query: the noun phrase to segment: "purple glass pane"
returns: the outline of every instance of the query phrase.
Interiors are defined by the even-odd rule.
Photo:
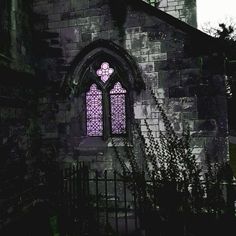
[[[109,63],[105,62],[103,62],[100,69],[99,68],[96,72],[99,77],[101,77],[101,80],[105,83],[109,78],[114,71],[114,69],[109,67]]]
[[[110,94],[115,94],[126,93],[126,91],[122,86],[120,83],[121,82],[117,82],[114,86],[112,90],[111,89]]]
[[[118,81],[114,86],[114,87],[110,92],[111,113],[111,118],[112,134],[122,134],[126,133],[126,120],[125,101],[125,96],[126,90],[122,88],[121,84]]]
[[[103,132],[103,119],[102,100],[102,93],[99,89],[98,91],[96,84],[92,84],[94,85],[91,85],[89,92],[86,93],[86,100],[87,120],[87,135],[90,136],[102,136]]]

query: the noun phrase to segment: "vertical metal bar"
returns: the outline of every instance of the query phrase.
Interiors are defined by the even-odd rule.
[[[82,195],[82,172],[83,170],[81,166],[81,163],[79,163],[79,167],[78,178],[78,201],[82,200],[81,199]],[[79,203],[81,202],[77,202]]]
[[[64,199],[63,199],[65,203],[65,206],[66,214],[68,214],[68,207],[69,209],[68,204],[68,170],[66,167],[64,170],[64,185],[65,183],[64,188]]]
[[[90,188],[90,184],[89,181],[90,183],[89,174],[89,168],[87,167],[85,171],[86,171],[86,192],[87,190],[86,196],[89,197]]]
[[[104,176],[105,180],[104,184],[105,182],[105,206],[106,210],[105,208],[106,215],[105,213],[106,221],[106,225],[108,225],[108,198],[107,183],[107,171],[105,170]]]
[[[81,177],[82,185],[82,195],[83,201],[85,198],[86,191],[86,187],[85,178],[86,178],[85,173],[85,167],[83,164],[82,171],[82,179]]]
[[[71,177],[72,173],[71,168],[71,164],[69,167],[69,172],[68,173],[69,177],[68,175],[69,185],[69,209],[71,215],[72,203],[72,181]]]
[[[152,175],[152,181],[153,187],[152,185],[153,189],[153,192],[154,204],[155,209],[157,205],[157,199],[156,192],[157,194],[156,187],[155,177],[155,173],[153,170]]]
[[[76,206],[78,210],[79,204],[79,163],[77,159],[76,170]]]
[[[128,227],[127,212],[127,199],[126,184],[126,172],[124,172],[124,177],[125,177],[123,181],[123,186],[124,196],[124,200],[125,216],[125,235],[129,234],[128,233]]]
[[[97,227],[98,233],[99,231],[99,194],[98,179],[98,172],[96,171],[95,179],[95,183],[96,187],[95,185],[96,191],[96,215]]]
[[[73,200],[72,198],[73,202],[73,209],[75,209],[76,205],[76,166],[73,165]]]
[[[118,208],[117,197],[118,199],[117,192],[117,174],[115,170],[114,172],[114,187],[115,203],[115,220],[116,234],[120,233],[119,232],[118,227]]]
[[[62,199],[64,194],[64,173],[62,168],[60,171],[60,205],[62,203]]]
[[[137,193],[135,181],[133,181],[134,195],[134,210],[135,224],[135,230],[139,229],[138,228],[137,217],[138,219],[137,212]]]
[[[65,169],[61,169],[60,172],[60,188],[59,203],[59,207],[58,211],[59,215],[60,218],[64,216],[65,214],[65,208],[64,203],[65,205],[64,201],[65,203],[64,194],[64,172],[63,170]]]

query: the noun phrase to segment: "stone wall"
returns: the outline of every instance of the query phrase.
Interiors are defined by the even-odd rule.
[[[7,57],[8,61],[4,64],[0,58],[0,65],[3,64],[3,65],[11,68],[11,69],[33,74],[32,63],[33,46],[32,43],[33,39],[32,32],[32,10],[30,2],[24,4],[22,0],[13,0],[9,1],[3,0],[0,5],[2,18],[0,28],[1,37],[0,42],[0,55]]]
[[[149,3],[154,6],[155,6],[161,10],[191,25],[194,27],[197,27],[196,5],[196,0],[145,0],[145,2]]]
[[[26,111],[29,88],[34,82],[33,77],[34,71],[32,67],[32,30],[30,20],[30,3],[26,4],[19,0],[15,0],[7,1],[5,0],[0,3],[1,18],[0,31],[1,35],[0,44],[0,74],[1,72],[0,81],[0,122],[1,127],[0,137],[1,143],[5,143],[12,136],[16,137],[18,128],[22,131],[26,118]],[[26,86],[29,82],[30,86]]]
[[[26,151],[26,138],[27,134],[26,133],[27,128],[28,113],[27,108],[29,108],[27,105],[28,101],[26,100],[27,94],[24,94],[23,87],[21,91],[17,88],[13,88],[12,86],[6,86],[0,85],[0,127],[1,125],[0,134],[0,140],[2,151],[2,156],[1,161],[4,162],[9,158],[9,161],[13,160],[16,158],[21,158],[18,156],[21,152]],[[19,153],[18,150],[22,150]]]
[[[29,120],[32,116],[32,112],[30,104],[35,98],[32,92],[33,91],[34,77],[34,71],[32,67],[32,29],[30,26],[29,14],[30,4],[26,4],[19,0],[14,0],[10,1],[1,1],[0,5],[1,17],[0,32],[1,36],[0,43],[0,146],[1,152],[0,171],[5,168],[7,170],[11,171],[11,163],[15,161],[18,162],[25,161],[26,151],[28,145],[27,140],[27,132],[29,125]],[[15,173],[11,173],[13,178],[18,175],[17,170]],[[6,177],[8,179],[7,174],[3,174],[4,178],[1,181]]]
[[[35,0],[34,5],[35,12],[44,16],[43,30],[57,33],[58,37],[47,42],[53,47],[62,48],[62,54],[50,59],[44,59],[43,69],[47,68],[48,79],[56,83],[62,83],[70,71],[75,59],[79,52],[91,43],[99,39],[108,40],[124,48],[136,62],[142,73],[142,78],[146,85],[146,89],[139,94],[133,93],[133,115],[136,122],[140,123],[143,135],[147,137],[147,129],[143,122],[146,118],[155,137],[159,137],[159,132],[164,130],[164,126],[151,95],[152,90],[158,99],[159,103],[163,105],[176,132],[181,133],[184,120],[190,124],[193,146],[193,152],[198,157],[199,161],[204,160],[205,153],[204,146],[209,150],[214,157],[225,158],[227,154],[226,133],[227,129],[226,120],[226,108],[224,92],[224,79],[221,75],[222,71],[214,65],[221,60],[220,55],[209,53],[205,55],[194,55],[185,46],[190,44],[192,49],[197,45],[193,45],[192,36],[165,22],[152,14],[148,14],[141,9],[134,8],[132,4],[125,4],[119,1],[119,18],[115,15],[113,6],[106,1],[91,0],[75,1],[57,1]],[[40,110],[42,115],[41,126],[44,140],[53,142],[59,149],[59,158],[78,159],[76,152],[82,142],[80,136],[76,131],[81,122],[78,112],[78,98],[70,96],[66,99],[57,99],[58,91],[41,98]],[[108,147],[112,145],[108,142],[104,148],[89,158],[85,156],[85,160],[92,160],[103,168],[112,168],[112,160],[108,158],[112,150]]]
[[[1,1],[0,6],[0,36],[1,34],[0,43],[0,53],[5,55],[8,56],[9,56],[10,52],[9,50],[10,46],[10,33],[9,29],[10,25],[10,2],[8,1]]]

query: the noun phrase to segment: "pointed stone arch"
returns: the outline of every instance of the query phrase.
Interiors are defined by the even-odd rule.
[[[80,93],[81,89],[83,89],[83,85],[86,73],[89,67],[93,62],[99,58],[106,58],[111,61],[112,61],[116,64],[118,69],[121,77],[124,73],[127,79],[125,83],[129,89],[138,93],[146,87],[142,78],[141,72],[135,60],[129,55],[125,49],[111,41],[107,40],[100,39],[93,42],[87,46],[76,56],[71,65],[71,68],[66,78],[66,80],[71,82],[76,85],[76,92]]]
[[[71,68],[66,78],[66,81],[73,85],[74,92],[71,98],[72,105],[76,111],[77,115],[74,120],[79,125],[78,137],[82,138],[85,137],[98,136],[106,140],[110,137],[125,136],[129,138],[132,136],[132,125],[134,118],[134,112],[133,108],[134,100],[134,93],[138,94],[145,88],[139,67],[135,60],[120,46],[108,40],[104,40],[100,39],[95,41],[87,46],[76,56],[71,65]],[[97,121],[90,122],[88,119],[89,108],[93,109],[87,101],[86,99],[92,85],[96,84],[96,88],[102,92],[101,103],[99,106],[102,106],[100,114],[102,118],[102,123]],[[112,74],[107,81],[104,82],[99,76],[98,72],[104,62],[112,67]],[[109,92],[114,91],[114,86],[117,86],[117,83],[120,87],[126,93],[118,92],[114,94]],[[96,132],[88,131],[94,125],[90,125],[90,123],[98,124],[100,128],[102,126],[101,131],[96,127]]]

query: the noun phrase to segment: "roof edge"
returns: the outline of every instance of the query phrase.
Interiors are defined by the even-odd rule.
[[[184,32],[189,33],[203,37],[206,39],[211,40],[215,40],[215,38],[192,26],[165,12],[147,3],[142,0],[126,0],[126,3],[131,5],[134,8],[139,8],[139,9],[159,18],[164,21],[176,27]]]

